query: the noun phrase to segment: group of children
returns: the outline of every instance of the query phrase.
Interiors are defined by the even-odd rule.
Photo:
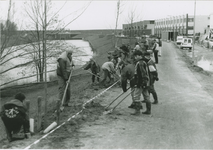
[[[134,116],[140,114],[140,109],[142,109],[142,103],[146,103],[146,111],[143,112],[143,114],[151,114],[151,108],[150,93],[153,95],[154,101],[152,104],[158,104],[158,97],[154,87],[154,83],[159,80],[157,71],[156,64],[158,64],[158,56],[161,56],[161,49],[162,43],[160,38],[149,41],[143,38],[140,42],[136,42],[134,48],[132,48],[128,45],[123,45],[115,48],[114,52],[108,52],[108,61],[104,63],[101,67],[92,59],[90,61],[88,65],[83,69],[91,69],[93,75],[92,82],[94,82],[94,75],[99,79],[101,69],[103,72],[103,79],[99,83],[99,85],[103,85],[107,86],[107,78],[109,78],[109,82],[115,81],[113,79],[121,80],[121,86],[124,92],[128,91],[127,90],[127,81],[130,81],[132,100],[133,101],[129,108],[135,108]],[[142,93],[144,99],[143,101],[139,100]],[[154,53],[155,61],[151,58]],[[94,65],[94,68],[90,67]]]
[[[132,100],[132,104],[128,107],[136,110],[132,115],[139,115],[141,109],[143,109],[142,103],[146,103],[146,111],[142,112],[144,114],[151,114],[151,108],[150,93],[153,95],[154,101],[152,104],[158,104],[158,97],[154,87],[154,83],[159,80],[156,65],[154,65],[158,63],[157,55],[161,56],[161,48],[162,44],[160,39],[151,41],[145,40],[144,39],[141,41],[136,43],[134,48],[131,48],[130,45],[124,45],[115,48],[114,52],[109,52],[107,57],[108,61],[106,62],[100,67],[94,59],[90,59],[89,63],[83,68],[86,70],[91,69],[92,78],[92,82],[94,85],[96,77],[100,85],[108,86],[108,83],[112,83],[116,80],[120,80],[120,84],[124,93],[128,90],[127,86],[129,81],[130,85]],[[14,99],[6,103],[3,107],[0,115],[5,125],[9,142],[12,141],[12,134],[20,131],[22,125],[24,129],[25,136],[29,136],[30,133],[29,128],[29,120],[28,111],[25,105],[24,106],[25,94],[19,93],[15,95]],[[58,62],[57,69],[57,74],[59,81],[59,98],[62,99],[63,94],[65,90],[65,86],[72,71],[74,66],[72,59],[72,50],[67,50],[61,54],[57,61]],[[68,87],[66,97],[65,104],[68,104],[70,97],[70,92]],[[101,69],[103,73],[103,77],[101,80],[100,73]],[[154,53],[155,63],[151,57]],[[140,98],[142,94],[143,98],[142,102]],[[110,80],[107,83],[107,78]]]

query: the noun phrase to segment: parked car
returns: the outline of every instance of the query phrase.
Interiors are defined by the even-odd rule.
[[[183,39],[183,36],[177,36],[176,44],[179,45],[180,45]]]
[[[193,42],[191,38],[183,38],[181,43],[180,46],[181,49],[186,48],[192,49]]]
[[[209,39],[209,48],[213,50],[213,39]]]

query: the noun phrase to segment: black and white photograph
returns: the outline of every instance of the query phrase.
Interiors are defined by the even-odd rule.
[[[0,0],[0,149],[163,149],[213,149],[213,1],[209,0],[123,0]]]

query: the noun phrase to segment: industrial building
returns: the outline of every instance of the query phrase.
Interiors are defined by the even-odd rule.
[[[211,33],[213,33],[213,14],[209,15],[199,15],[195,16],[194,20],[194,15],[190,15],[186,14],[185,15],[173,16],[155,20],[146,20],[138,22],[135,22],[127,24],[123,24],[123,33],[125,36],[134,37],[140,37],[144,35],[154,35],[158,37],[160,37],[164,40],[173,40],[175,41],[177,36],[184,36],[193,37],[194,33],[194,23],[195,25],[195,35],[198,39],[203,35],[207,36],[211,38]]]
[[[136,22],[128,24],[123,24],[123,33],[125,36],[134,37],[132,36],[136,37],[139,37],[145,35],[151,35],[151,34],[153,35],[154,34],[154,30],[155,22],[154,20],[143,20],[145,21]]]
[[[194,33],[194,22],[195,24],[195,36],[199,36],[204,33],[206,28],[209,27],[210,23],[210,17],[208,16],[195,16],[195,20],[194,17],[187,14],[186,15],[174,16],[172,16],[168,18],[166,18],[155,20],[155,27],[154,34],[159,37],[160,37],[165,40],[175,40],[178,35],[187,36],[192,37]]]

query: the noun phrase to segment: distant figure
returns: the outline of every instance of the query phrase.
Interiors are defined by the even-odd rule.
[[[24,94],[20,93],[19,93],[15,95],[14,99],[11,100],[3,105],[1,115],[2,120],[4,123],[6,130],[7,134],[7,138],[9,142],[13,141],[12,135],[20,132],[21,128],[22,126],[25,134],[25,137],[28,137],[30,133],[30,129],[29,131],[30,126],[29,121],[29,117],[27,111],[28,111],[26,105],[24,104],[25,96]]]
[[[95,78],[97,77],[97,81],[99,82],[100,76],[100,67],[92,57],[89,62],[84,69],[85,70],[91,69],[92,75],[92,84],[96,83],[95,82]]]
[[[135,45],[134,50],[140,50],[140,46],[138,42],[136,42]]]
[[[161,57],[162,44],[162,41],[160,37],[158,39],[159,49],[158,56]]]
[[[73,69],[74,65],[75,66],[73,61],[72,58],[72,52],[73,54],[72,50],[69,49],[67,50],[60,55],[57,61],[58,65],[57,63],[57,73],[59,89],[59,99],[62,100],[64,92],[65,92],[66,85],[69,78],[70,74]],[[66,96],[63,106],[68,106],[68,104],[70,100],[70,84],[69,84],[66,92]]]
[[[159,45],[158,43],[155,38],[154,43],[152,48],[154,55],[156,65],[157,63],[158,65],[158,59]]]
[[[107,57],[108,61],[111,61],[112,59],[112,52],[110,51],[106,54],[108,54]]]

